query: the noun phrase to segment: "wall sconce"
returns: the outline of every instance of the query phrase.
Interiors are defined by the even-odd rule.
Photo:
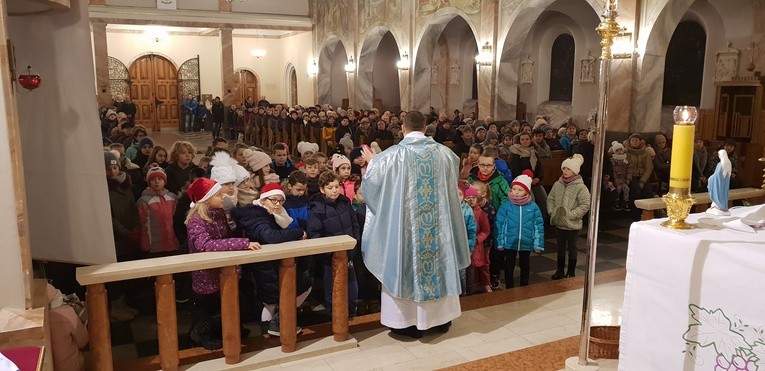
[[[396,65],[399,70],[408,70],[410,66],[409,56],[407,51],[404,51],[404,52],[400,60],[396,62]]]
[[[352,73],[354,72],[356,68],[356,64],[354,62],[353,56],[351,56],[348,61],[348,62],[345,66],[345,71],[348,73]]]
[[[151,29],[146,30],[144,34],[145,34],[149,41],[152,42],[158,43],[163,41],[167,38],[168,34],[167,32],[161,29],[153,28],[149,28]]]
[[[631,58],[634,53],[634,48],[632,40],[632,33],[625,30],[622,30],[618,35],[614,37],[613,41],[612,50],[612,54],[613,58],[620,59]]]
[[[476,63],[480,66],[491,66],[493,58],[492,47],[487,41],[481,49],[480,53],[476,57]]]
[[[310,65],[308,67],[308,75],[312,77],[318,75],[318,66],[316,60],[314,59]]]
[[[251,55],[256,58],[259,59],[265,56],[266,54],[266,50],[262,49],[252,49],[251,51]]]

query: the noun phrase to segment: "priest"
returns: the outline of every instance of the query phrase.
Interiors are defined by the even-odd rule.
[[[452,320],[461,315],[459,296],[461,291],[459,271],[470,264],[466,227],[459,203],[458,185],[459,159],[451,150],[424,135],[426,124],[424,115],[417,111],[407,112],[402,129],[404,137],[400,143],[375,156],[369,148],[364,148],[363,153],[369,164],[363,179],[361,191],[367,206],[365,225],[362,237],[363,262],[382,284],[381,305],[381,323],[397,334],[418,338],[422,337],[424,330],[436,327],[443,333],[448,332]]]

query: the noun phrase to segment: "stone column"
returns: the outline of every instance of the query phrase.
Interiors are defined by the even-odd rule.
[[[94,21],[91,24],[93,39],[93,46],[95,58],[96,83],[97,89],[97,99],[99,106],[110,105],[113,101],[110,90],[108,58],[108,50],[106,32],[106,22]]]
[[[498,7],[498,0],[483,1],[481,12],[481,24],[480,37],[477,41],[477,45],[479,56],[482,51],[483,46],[488,42],[492,49],[492,58],[491,65],[487,66],[478,66],[478,100],[477,104],[478,112],[477,118],[482,118],[490,115],[496,116],[494,111],[495,77],[496,70],[495,68],[497,59],[495,54],[497,39]]]
[[[224,106],[228,106],[234,102],[232,102],[234,90],[233,84],[234,84],[233,48],[232,37],[232,28],[228,27],[223,27],[220,29],[221,51],[221,56],[222,90],[223,94],[222,99]]]

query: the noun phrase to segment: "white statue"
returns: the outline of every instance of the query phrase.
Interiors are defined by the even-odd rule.
[[[594,82],[594,70],[593,72],[595,59],[591,54],[591,51],[588,50],[586,57],[582,59],[581,64],[580,78],[580,82]]]
[[[431,67],[431,85],[438,85],[439,78],[438,77],[439,68],[435,61]]]
[[[452,65],[451,64],[450,71],[450,83],[453,85],[459,85],[460,83],[460,66],[457,62],[456,59]]]
[[[719,149],[718,154],[720,161],[717,165],[713,174],[708,179],[708,188],[710,197],[712,201],[710,206],[705,213],[718,216],[726,216],[730,215],[728,208],[728,197],[730,186],[730,180],[732,173],[732,164],[725,149]]]
[[[521,65],[520,84],[531,84],[534,82],[532,77],[534,61],[527,55],[527,59],[522,62]]]

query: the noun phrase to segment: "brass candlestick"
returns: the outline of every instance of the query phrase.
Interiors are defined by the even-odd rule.
[[[691,206],[696,202],[690,193],[695,128],[694,124],[697,117],[697,111],[695,107],[683,106],[677,106],[674,111],[675,124],[673,131],[673,144],[671,160],[669,192],[663,196],[663,200],[667,206],[667,212],[669,219],[661,224],[663,227],[681,230],[694,228],[685,221],[690,212]]]

